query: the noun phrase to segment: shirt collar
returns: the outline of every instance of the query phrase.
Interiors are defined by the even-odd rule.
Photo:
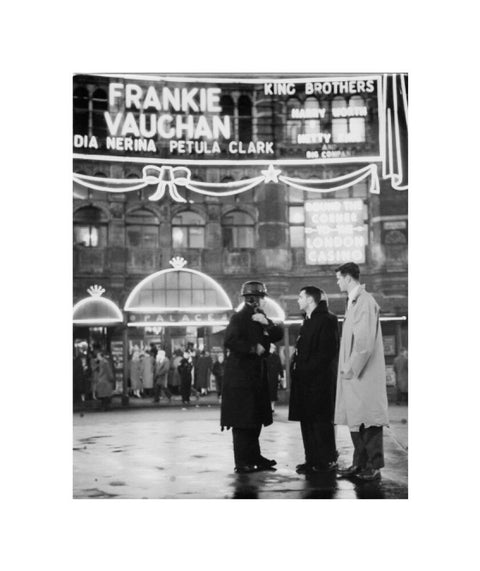
[[[349,292],[348,297],[349,301],[350,301],[354,300],[359,292],[361,285],[360,287],[360,284],[353,289]]]

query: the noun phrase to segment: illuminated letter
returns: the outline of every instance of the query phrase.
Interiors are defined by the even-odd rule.
[[[163,138],[167,138],[168,139],[173,137],[175,133],[173,128],[170,128],[167,132],[165,123],[170,123],[173,119],[172,115],[167,114],[159,116],[157,124],[158,131],[159,135]]]
[[[193,88],[189,90],[186,88],[182,88],[182,111],[187,112],[189,108],[193,111],[198,112],[199,110],[198,106],[194,100],[194,98],[198,92],[198,88]]]
[[[191,114],[185,117],[185,122],[182,122],[182,116],[178,115],[176,117],[176,138],[181,139],[183,131],[187,131],[187,138],[189,139],[193,138],[194,131],[193,124],[194,118]]]
[[[140,125],[140,131],[142,136],[147,138],[155,136],[157,126],[156,123],[156,115],[152,113],[149,115],[150,121],[150,126],[147,130],[146,120],[147,122],[147,115],[141,114],[139,119]]]
[[[135,84],[126,84],[126,91],[125,104],[127,109],[133,106],[140,110],[141,106],[140,99],[143,91],[141,87]]]
[[[171,88],[165,87],[162,92],[163,104],[163,109],[168,110],[170,106],[176,111],[180,111],[181,107],[180,102],[180,93],[179,88],[173,88],[173,94]]]
[[[219,138],[220,133],[224,138],[229,139],[231,136],[231,125],[229,116],[224,116],[222,117],[218,116],[214,116],[212,121],[213,125],[212,124],[213,130],[213,139]]]
[[[273,94],[272,89],[272,83],[268,83],[264,84],[264,94],[268,95],[272,95]]]
[[[124,86],[120,83],[110,83],[109,88],[109,106],[114,106],[115,104],[115,100],[117,97],[121,97]]]
[[[79,135],[77,134],[75,135],[74,136],[74,147],[79,148],[83,146],[83,135]]]
[[[375,85],[374,80],[369,80],[365,83],[367,83],[367,86],[366,91],[369,92],[373,92],[375,88]]]
[[[313,83],[309,82],[305,84],[305,92],[308,96],[309,95],[313,93]]]
[[[128,112],[126,116],[123,126],[121,134],[123,136],[130,134],[135,135],[133,136],[139,137],[140,133],[134,116],[132,112]]]
[[[144,101],[144,109],[149,108],[147,107],[152,107],[158,110],[162,109],[161,108],[160,101],[158,97],[158,95],[154,86],[150,86],[147,91]]]
[[[112,121],[110,114],[108,111],[104,111],[104,116],[110,135],[115,136],[116,136],[121,122],[122,120],[123,114],[119,112],[116,116],[114,121]]]
[[[219,105],[221,89],[219,88],[208,88],[207,91],[207,110],[210,112],[221,112],[222,109],[220,105]]]
[[[200,116],[195,130],[194,138],[197,139],[201,137],[205,137],[209,139],[213,138],[212,137],[212,133],[209,126],[205,116],[201,115],[203,116]]]

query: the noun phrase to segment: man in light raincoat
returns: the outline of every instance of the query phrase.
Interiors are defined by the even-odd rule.
[[[341,291],[348,293],[348,305],[343,326],[339,357],[335,417],[335,424],[348,425],[354,446],[353,462],[351,466],[338,472],[339,477],[354,477],[365,482],[380,479],[380,469],[384,466],[383,443],[383,426],[388,425],[385,363],[382,336],[379,315],[380,309],[373,296],[365,291],[365,286],[360,284],[360,271],[357,264],[350,262],[336,268],[337,283]]]

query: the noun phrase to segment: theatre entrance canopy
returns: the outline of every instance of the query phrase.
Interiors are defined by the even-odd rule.
[[[187,260],[176,256],[170,262],[172,267],[157,272],[142,280],[133,290],[127,299],[124,308],[128,315],[127,322],[128,327],[163,327],[210,326],[215,327],[226,326],[233,311],[231,301],[222,287],[211,277],[197,270],[186,268]]]
[[[121,311],[115,303],[108,298],[102,297],[105,289],[97,284],[87,289],[89,296],[76,303],[73,308],[73,325],[83,327],[105,327],[117,325],[123,323],[123,316]]]

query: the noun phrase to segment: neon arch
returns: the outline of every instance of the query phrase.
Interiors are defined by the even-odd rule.
[[[74,305],[73,310],[73,324],[89,326],[118,324],[123,322],[123,314],[117,305],[111,300],[107,298],[101,297],[105,290],[101,287],[96,285],[91,287],[87,290],[90,296],[81,300]]]
[[[196,270],[185,268],[186,261],[182,258],[172,258],[170,263],[173,267],[159,271],[142,280],[132,291],[128,297],[124,307],[125,311],[142,313],[157,312],[167,312],[184,311],[202,313],[208,313],[220,311],[228,311],[233,309],[230,299],[219,283],[209,276]],[[193,305],[185,303],[190,291],[190,297],[193,301]],[[174,303],[168,303],[169,298]]]
[[[286,316],[284,311],[280,305],[275,301],[271,298],[267,296],[265,299],[265,303],[264,312],[268,318],[275,322],[281,321],[285,321]],[[244,305],[244,301],[234,310],[237,312],[241,310]]]

